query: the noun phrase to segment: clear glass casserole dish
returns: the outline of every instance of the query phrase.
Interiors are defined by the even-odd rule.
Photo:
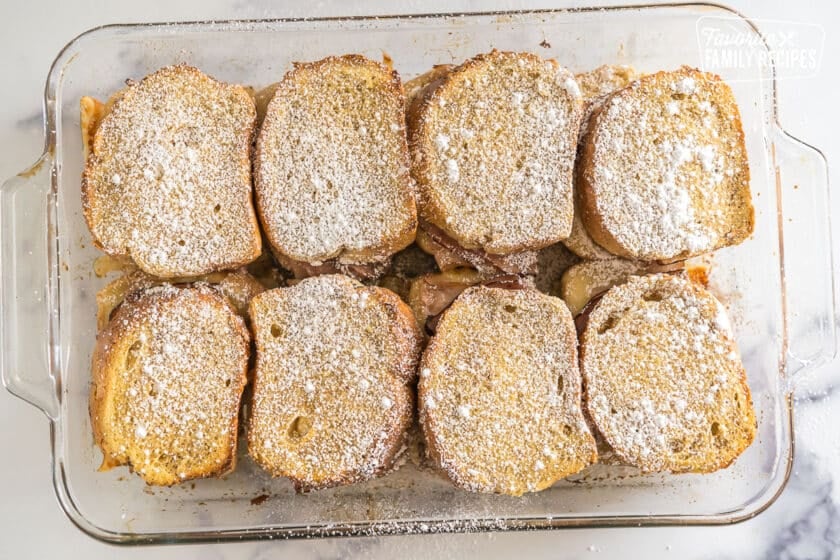
[[[387,52],[405,80],[439,63],[457,62],[489,49],[530,50],[580,72],[607,63],[631,64],[643,72],[704,63],[697,28],[703,18],[716,17],[766,51],[766,43],[750,21],[725,8],[704,3],[595,9],[308,20],[275,20],[105,26],[78,36],[58,55],[50,71],[45,92],[45,150],[37,164],[3,184],[0,200],[0,228],[2,377],[7,389],[43,410],[50,419],[54,485],[60,504],[72,521],[91,536],[114,543],[141,543],[629,525],[724,524],[750,518],[769,506],[785,486],[793,458],[792,379],[834,356],[836,343],[826,160],[817,150],[787,135],[777,123],[774,71],[768,55],[749,66],[720,73],[731,83],[741,109],[753,177],[752,186],[757,222],[756,234],[744,244],[716,253],[710,282],[729,307],[753,393],[759,425],[757,440],[731,468],[711,475],[626,476],[620,469],[601,466],[543,492],[519,498],[471,494],[455,489],[442,477],[407,465],[386,477],[359,485],[296,496],[289,481],[271,479],[242,453],[237,471],[228,477],[161,489],[149,487],[123,469],[97,473],[100,456],[92,441],[87,409],[90,358],[95,338],[96,292],[107,280],[93,275],[94,250],[81,212],[79,186],[83,160],[77,108],[82,94],[105,98],[128,78],[138,78],[161,66],[186,61],[223,80],[261,86],[278,80],[294,61],[315,60],[327,55],[354,52],[378,59]]]

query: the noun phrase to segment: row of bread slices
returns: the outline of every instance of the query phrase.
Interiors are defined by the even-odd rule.
[[[248,454],[271,475],[288,477],[299,491],[364,481],[394,468],[406,444],[416,410],[428,459],[458,486],[469,490],[517,495],[543,489],[599,460],[634,466],[645,472],[710,472],[727,466],[752,442],[756,427],[749,388],[725,310],[709,292],[680,273],[632,276],[591,302],[577,326],[563,301],[530,288],[474,286],[461,293],[440,318],[427,344],[410,309],[392,290],[365,285],[343,275],[321,275],[269,290],[240,272],[199,283],[176,285],[149,280],[123,298],[113,290],[108,304],[115,306],[99,335],[94,354],[90,409],[95,440],[103,452],[102,469],[127,464],[150,484],[170,485],[196,478],[223,475],[235,467],[240,403],[246,383],[252,385],[245,416]]]
[[[393,254],[415,241],[439,259],[497,273],[528,274],[540,249],[562,241],[583,258],[621,257],[644,261],[674,262],[743,241],[754,229],[747,159],[739,113],[731,89],[717,76],[688,68],[637,77],[630,68],[606,67],[576,76],[553,61],[531,54],[492,51],[457,66],[439,66],[403,85],[396,71],[355,54],[295,65],[280,82],[252,95],[243,87],[221,83],[186,65],[167,67],[128,85],[104,104],[88,97],[82,99],[82,127],[87,155],[82,187],[84,213],[96,245],[111,255],[130,258],[144,272],[160,277],[176,278],[232,269],[257,259],[262,251],[261,230],[276,260],[300,277],[340,271],[365,280],[383,272]]]

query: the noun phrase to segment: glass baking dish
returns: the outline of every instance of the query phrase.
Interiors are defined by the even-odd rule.
[[[61,506],[76,525],[96,538],[115,543],[145,543],[526,529],[619,525],[720,524],[736,522],[760,513],[780,494],[789,476],[794,449],[791,390],[794,377],[834,356],[836,343],[826,160],[817,150],[787,135],[777,123],[774,70],[767,56],[746,68],[723,72],[740,104],[751,166],[757,230],[748,242],[715,254],[710,283],[729,306],[753,393],[759,425],[757,440],[732,467],[711,475],[629,476],[618,468],[599,466],[545,491],[520,498],[472,494],[457,490],[440,476],[407,464],[394,474],[363,484],[297,496],[287,480],[272,480],[242,453],[237,471],[227,477],[163,489],[147,487],[124,469],[96,472],[100,458],[92,440],[87,410],[90,359],[95,337],[95,293],[106,281],[91,273],[98,252],[92,246],[80,207],[81,141],[78,116],[79,96],[107,97],[128,78],[138,78],[163,65],[186,61],[221,79],[260,87],[278,80],[294,61],[315,60],[327,55],[354,52],[378,59],[387,53],[406,80],[439,63],[458,62],[491,48],[533,51],[580,72],[607,63],[631,64],[641,71],[702,65],[702,50],[697,38],[698,23],[707,17],[725,18],[729,27],[766,50],[766,43],[751,22],[729,9],[707,3],[613,8],[307,20],[273,20],[106,26],[81,34],[63,49],[50,70],[44,97],[46,147],[37,164],[3,184],[0,208],[2,377],[9,390],[43,410],[50,419],[54,486]]]

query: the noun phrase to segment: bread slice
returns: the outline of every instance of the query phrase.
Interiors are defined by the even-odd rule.
[[[410,310],[395,294],[383,288],[367,287],[342,275],[324,275],[304,280],[292,287],[266,291],[251,301],[251,314],[257,349],[255,381],[248,432],[249,452],[256,462],[274,476],[289,477],[299,492],[362,481],[390,470],[403,445],[413,414],[413,383],[420,351],[421,336]]]
[[[441,229],[465,249],[479,249],[492,254],[506,254],[539,249],[566,238],[570,231],[572,219],[572,173],[578,132],[583,106],[578,86],[573,75],[553,60],[545,60],[533,54],[494,51],[469,60],[430,84],[417,111],[409,111],[409,137],[412,154],[412,173],[420,188],[420,213],[422,218]]]
[[[398,74],[378,63],[358,55],[330,57],[312,63],[298,63],[278,84],[259,134],[254,165],[258,208],[266,236],[275,254],[317,266],[333,258],[342,264],[363,264],[379,262],[413,242],[417,223],[416,208],[408,169],[409,163],[406,139],[403,89]]]
[[[126,464],[150,485],[172,485],[191,479],[224,475],[235,468],[239,404],[245,384],[250,350],[250,336],[243,320],[220,293],[206,285],[184,288],[165,285],[130,294],[118,308],[108,325],[98,336],[92,362],[92,381],[89,405],[94,438],[103,453],[102,470]]]
[[[611,93],[628,85],[639,76],[632,67],[624,65],[603,65],[593,70],[575,75],[575,78],[580,86],[585,107],[583,123],[580,136],[582,137],[591,114]],[[586,259],[607,259],[615,257],[595,242],[588,234],[581,218],[580,201],[576,191],[575,198],[575,209],[571,232],[568,238],[563,241],[567,248],[580,257]]]
[[[263,284],[244,269],[239,269],[234,271],[214,273],[207,275],[182,279],[179,285],[201,283],[210,286],[226,297],[237,313],[247,320],[249,303],[251,299],[266,289]],[[168,283],[164,280],[153,277],[135,268],[123,274],[98,291],[96,295],[97,307],[97,330],[100,331],[106,328],[115,311],[129,294]]]
[[[676,71],[645,76],[613,94],[592,114],[580,154],[579,191],[583,221],[592,238],[611,253],[633,259],[668,261],[680,260],[741,242],[753,232],[754,213],[750,195],[748,162],[739,112],[732,90],[719,76],[684,67]]]
[[[90,98],[82,98],[83,134],[90,143],[81,185],[84,215],[96,246],[111,255],[130,257],[143,272],[164,278],[177,278],[236,268],[252,261],[261,254],[261,240],[251,193],[251,150],[256,114],[253,100],[242,86],[221,83],[190,66],[178,65],[160,69],[136,83],[132,82],[105,106]]]
[[[473,287],[465,291],[444,314],[423,356],[418,392],[420,420],[430,456],[457,486],[473,491],[519,495],[544,489],[564,477],[579,471],[596,460],[596,447],[581,410],[581,381],[577,359],[576,334],[571,315],[562,301],[531,289],[517,290],[483,287]]]
[[[593,308],[581,337],[581,365],[584,382],[585,406],[597,429],[621,461],[647,472],[661,471],[706,473],[727,467],[755,438],[756,422],[746,377],[726,311],[722,304],[706,290],[680,275],[656,274],[630,278],[626,283],[609,290]]]
[[[442,230],[431,224],[422,222],[417,231],[417,244],[425,251],[434,257],[439,269],[444,272],[458,268],[468,267],[473,268],[484,276],[504,275],[508,274],[527,275],[532,275],[537,273],[538,253],[535,251],[527,251],[502,255],[491,254],[479,249],[468,250],[462,247]]]

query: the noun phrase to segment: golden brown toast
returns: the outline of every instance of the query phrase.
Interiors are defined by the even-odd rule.
[[[82,180],[82,195],[84,215],[96,246],[113,256],[129,256],[143,272],[165,278],[177,278],[236,268],[252,261],[261,254],[261,240],[251,193],[251,149],[256,116],[253,100],[242,86],[221,83],[190,66],[180,65],[161,68],[138,82],[132,82],[105,105],[87,96],[81,100],[83,137],[88,154]]]
[[[534,54],[493,51],[476,57],[434,79],[416,98],[421,100],[417,109],[409,107],[408,119],[413,175],[420,189],[420,214],[424,220],[438,227],[465,249],[479,249],[492,254],[506,254],[539,249],[566,238],[570,232],[572,217],[572,171],[583,104],[575,77],[553,60],[544,60]]]
[[[632,66],[626,65],[613,65],[607,64],[586,72],[578,73],[575,77],[580,87],[584,102],[587,106],[587,117],[592,109],[592,105],[597,104],[615,91],[625,87],[640,76]]]
[[[259,133],[254,167],[257,204],[265,234],[275,254],[316,266],[332,259],[351,265],[380,262],[414,241],[417,219],[415,202],[410,180],[406,139],[403,89],[398,74],[378,63],[358,55],[330,57],[312,63],[298,63],[278,84]]]
[[[257,349],[255,381],[248,432],[249,452],[256,462],[274,476],[287,476],[300,491],[352,483],[365,480],[388,471],[405,443],[406,431],[412,420],[414,398],[412,389],[422,338],[410,310],[395,294],[383,288],[367,287],[342,275],[323,275],[304,280],[292,287],[267,291],[251,300],[251,315]]]
[[[748,163],[739,111],[732,90],[719,76],[684,67],[674,72],[661,72],[643,77],[608,97],[591,115],[579,157],[578,191],[582,218],[588,232],[595,241],[610,252],[631,259],[669,261],[680,260],[741,242],[753,232],[754,212],[750,196]]]
[[[104,456],[100,471],[126,464],[150,485],[172,485],[191,479],[223,475],[235,468],[239,403],[245,384],[250,348],[250,336],[243,320],[219,292],[205,285],[187,288],[165,285],[131,293],[120,306],[106,328],[99,334],[93,356],[90,414],[94,437]]]
[[[585,125],[594,109],[602,103],[609,94],[630,84],[638,75],[632,67],[623,65],[603,65],[593,70],[575,75],[575,78],[580,86],[585,107],[581,137],[585,131]],[[596,243],[588,234],[581,218],[579,206],[579,196],[575,193],[575,211],[570,236],[562,242],[574,253],[583,259],[607,259],[615,256]]]
[[[570,313],[562,301],[531,289],[513,290],[483,287],[468,288],[445,312],[423,356],[418,392],[420,421],[430,456],[457,486],[473,491],[519,495],[544,489],[564,477],[579,471],[597,459],[595,443],[581,411],[581,380],[578,366],[575,328]]]
[[[625,283],[609,290],[592,309],[581,337],[581,368],[583,376],[585,408],[597,429],[621,461],[647,472],[660,471],[705,473],[727,467],[755,438],[756,422],[746,376],[725,309],[709,292],[681,275],[658,274],[632,277]]]

